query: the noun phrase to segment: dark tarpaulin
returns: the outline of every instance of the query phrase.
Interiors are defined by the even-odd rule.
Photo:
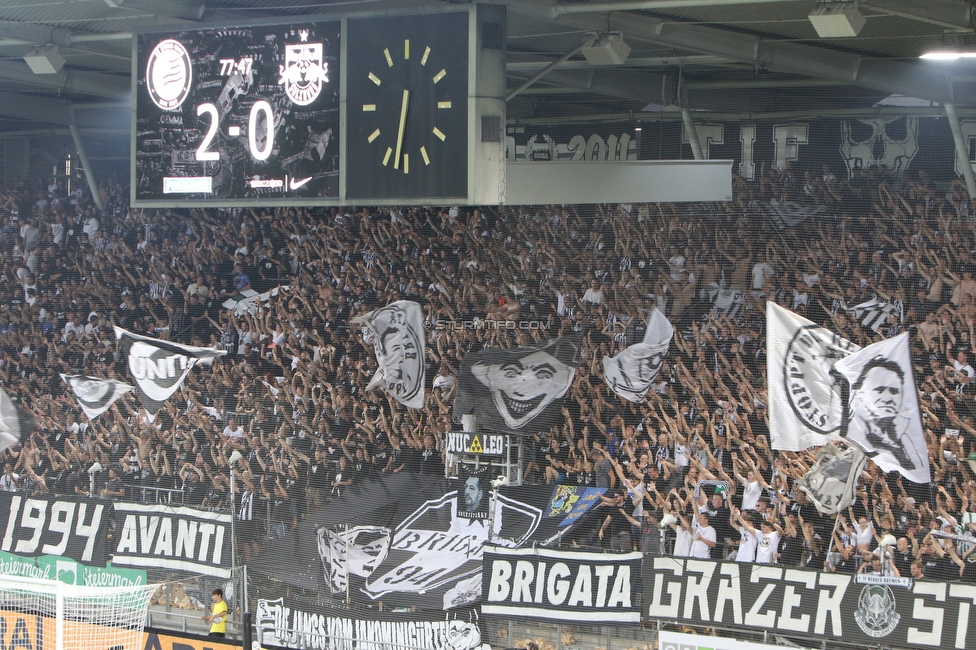
[[[470,606],[481,597],[482,548],[489,542],[512,549],[534,544],[542,546],[556,544],[597,509],[602,489],[579,486],[537,486],[500,488],[495,496],[491,520],[457,516],[457,488],[441,477],[412,474],[400,474],[373,479],[351,490],[266,549],[250,565],[250,572],[299,588],[344,599],[347,589],[353,601],[438,610]]]
[[[450,487],[443,477],[401,473],[365,482],[348,490],[338,499],[303,521],[283,538],[273,542],[256,558],[249,563],[249,572],[283,582],[294,587],[311,590],[326,590],[322,563],[318,549],[317,532],[321,527],[336,528],[347,523],[351,526],[365,524],[393,527],[412,513],[423,499],[419,494],[440,495]]]

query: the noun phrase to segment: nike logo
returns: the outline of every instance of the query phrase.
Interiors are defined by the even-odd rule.
[[[309,177],[299,180],[291,179],[289,185],[290,190],[296,190],[300,188],[309,182],[314,177]]]

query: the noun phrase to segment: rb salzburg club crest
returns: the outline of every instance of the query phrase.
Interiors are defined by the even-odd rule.
[[[328,63],[323,61],[323,48],[322,43],[306,43],[309,34],[308,30],[303,30],[299,32],[302,43],[285,45],[285,64],[279,67],[279,84],[284,85],[286,93],[294,104],[304,106],[311,104],[320,94],[323,82],[328,83]]]

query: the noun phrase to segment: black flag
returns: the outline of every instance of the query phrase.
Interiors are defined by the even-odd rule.
[[[580,358],[582,334],[578,334],[552,339],[544,343],[520,347],[513,350],[491,349],[466,354],[461,367],[458,394],[453,409],[453,419],[458,423],[463,415],[474,414],[480,428],[513,434],[530,435],[547,430],[552,426],[558,424],[562,399],[571,386]]]

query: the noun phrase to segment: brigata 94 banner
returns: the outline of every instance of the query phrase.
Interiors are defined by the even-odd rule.
[[[733,626],[772,630],[785,635],[837,639],[852,644],[896,646],[919,648],[955,648],[961,650],[976,646],[976,585],[881,578],[860,584],[856,576],[786,568],[780,566],[657,557],[645,557],[643,569],[643,609],[645,618],[683,621],[691,624]]]

